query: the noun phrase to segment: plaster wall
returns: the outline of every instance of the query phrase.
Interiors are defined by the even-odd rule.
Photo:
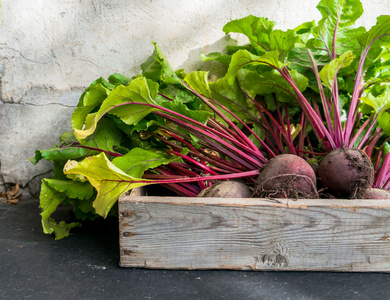
[[[320,15],[316,8],[317,0],[296,1],[292,0],[180,0],[62,0],[58,1],[42,0],[2,0],[0,12],[0,173],[5,182],[18,182],[37,191],[39,175],[49,172],[52,164],[42,161],[36,167],[27,160],[34,155],[35,149],[45,149],[56,143],[60,134],[70,129],[70,117],[83,90],[93,81],[101,76],[106,78],[113,73],[118,72],[130,77],[140,72],[139,66],[153,51],[152,41],[157,41],[174,69],[183,68],[188,72],[202,66],[199,55],[202,51],[206,53],[222,50],[225,45],[231,41],[222,31],[222,26],[231,20],[244,17],[250,14],[267,17],[275,22],[278,29],[292,28],[306,21],[318,20]],[[374,23],[379,14],[390,14],[390,0],[363,0],[364,14],[357,24],[370,28]]]

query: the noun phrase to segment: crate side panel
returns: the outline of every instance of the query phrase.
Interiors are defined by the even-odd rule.
[[[181,269],[222,269],[263,270],[310,270],[353,271],[379,271],[386,272],[390,270],[390,208],[350,207],[312,207],[304,205],[291,207],[283,207],[272,205],[255,206],[214,204],[206,205],[194,204],[180,205],[170,202],[160,203],[156,197],[156,201],[141,202],[126,201],[120,204],[120,226],[121,266],[130,267]]]

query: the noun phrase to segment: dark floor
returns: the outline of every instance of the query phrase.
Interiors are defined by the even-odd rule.
[[[302,272],[260,272],[238,271],[183,271],[128,269],[119,267],[118,223],[116,219],[105,220],[101,222],[87,223],[80,229],[76,229],[69,237],[56,242],[52,237],[42,233],[37,199],[25,197],[17,205],[11,206],[0,202],[0,299],[187,299],[340,299],[390,299],[390,274]]]

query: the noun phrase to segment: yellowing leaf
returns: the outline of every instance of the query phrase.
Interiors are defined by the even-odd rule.
[[[131,189],[149,184],[151,180],[147,180],[133,177],[128,175],[108,160],[104,153],[102,153],[96,156],[91,156],[86,158],[75,166],[69,165],[63,172],[68,175],[81,175],[86,177],[91,184],[97,191],[97,196],[93,203],[96,213],[104,217],[106,217],[113,206],[120,196]]]

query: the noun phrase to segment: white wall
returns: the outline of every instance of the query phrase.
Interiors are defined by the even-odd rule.
[[[64,0],[60,1],[46,0],[0,0],[2,7],[0,17],[0,171],[6,181],[13,182],[17,180],[24,185],[36,175],[50,170],[50,164],[41,161],[36,167],[29,163],[28,158],[34,155],[35,148],[44,149],[56,143],[60,134],[70,128],[70,117],[81,93],[92,81],[101,76],[106,77],[113,73],[118,72],[130,77],[140,72],[139,66],[153,51],[152,41],[157,41],[174,68],[184,68],[189,71],[200,66],[198,57],[202,50],[206,53],[221,50],[228,40],[222,31],[223,25],[233,19],[244,17],[250,14],[267,17],[276,22],[279,29],[292,28],[306,21],[319,19],[320,15],[316,8],[317,0],[296,1],[292,0],[181,0]],[[358,24],[371,28],[377,16],[381,14],[390,14],[390,0],[363,0],[365,13]]]

